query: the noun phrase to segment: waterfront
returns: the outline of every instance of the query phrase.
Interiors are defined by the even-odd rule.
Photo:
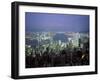
[[[85,65],[89,65],[89,35],[88,33],[72,32],[26,32],[26,39],[25,43],[26,45],[25,47],[26,51],[25,49],[26,61],[26,68],[41,67],[49,67],[66,66],[74,66]]]

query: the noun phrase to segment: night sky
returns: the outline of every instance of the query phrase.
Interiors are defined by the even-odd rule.
[[[43,31],[47,32],[51,31],[49,32],[89,32],[89,16],[87,15],[79,15],[63,14],[58,14],[44,13],[40,13],[26,12],[25,15],[25,29],[26,27],[25,31],[28,32],[43,32]]]

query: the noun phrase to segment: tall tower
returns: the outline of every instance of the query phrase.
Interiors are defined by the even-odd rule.
[[[79,45],[80,34],[79,33],[75,33],[75,34],[72,39],[72,42],[74,47],[78,47]]]

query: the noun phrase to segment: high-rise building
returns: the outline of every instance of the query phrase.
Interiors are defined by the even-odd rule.
[[[73,37],[72,36],[72,40],[71,40],[74,47],[78,47],[79,45],[80,34],[79,33],[75,33]]]

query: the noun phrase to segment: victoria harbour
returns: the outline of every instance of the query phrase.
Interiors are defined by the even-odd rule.
[[[25,19],[25,56],[25,66],[26,68],[30,68],[49,67],[53,67],[70,66],[78,66],[89,65],[89,28],[89,16],[87,15],[81,15],[63,14],[59,14],[41,13],[36,13],[26,12]]]

